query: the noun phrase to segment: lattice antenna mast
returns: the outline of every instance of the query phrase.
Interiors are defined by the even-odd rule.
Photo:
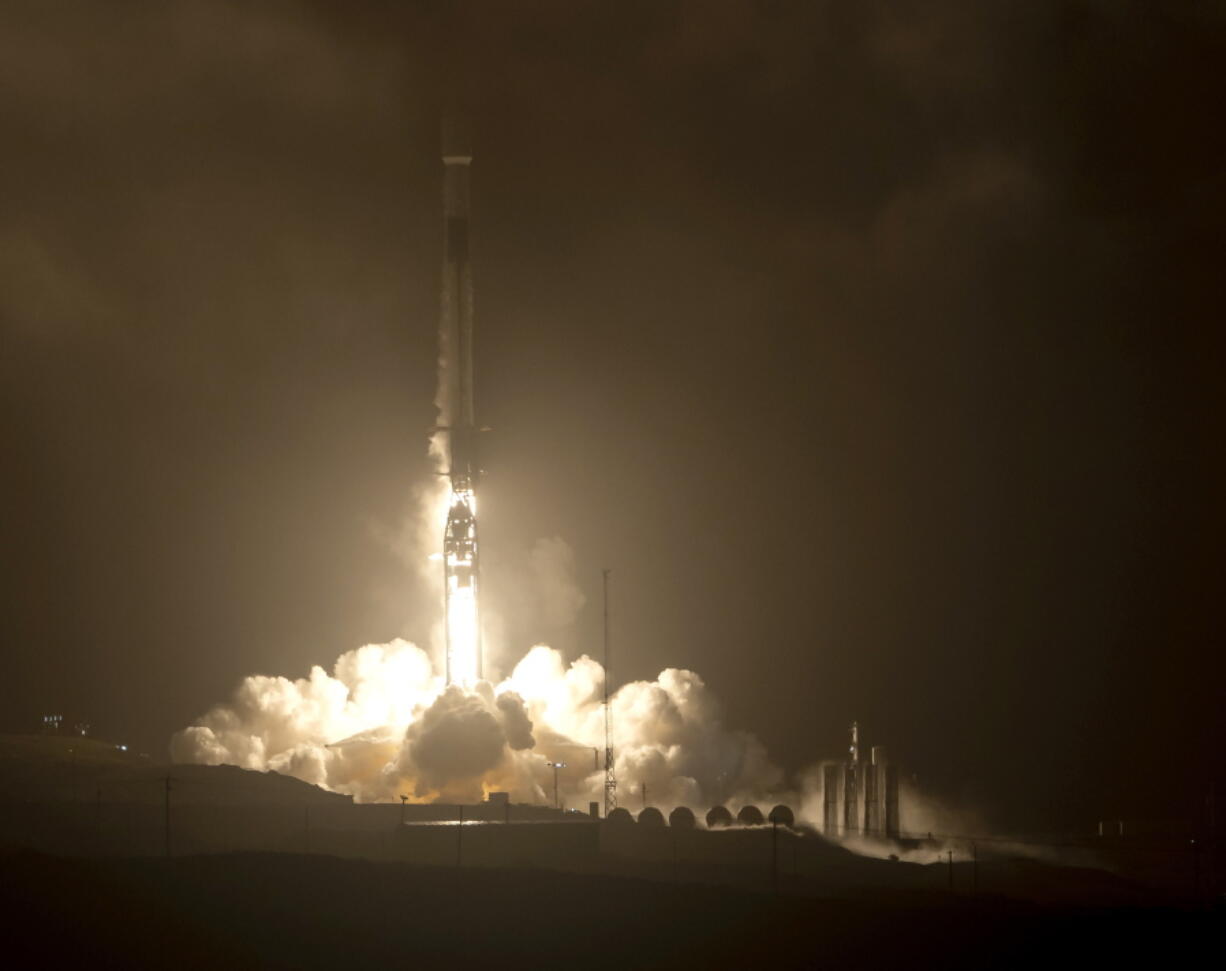
[[[612,731],[611,712],[609,696],[611,675],[610,662],[609,584],[610,569],[606,568],[602,570],[603,590],[604,682],[605,746],[605,780],[604,813],[606,820],[611,811],[617,807],[617,784],[615,774],[614,752],[612,744]]]

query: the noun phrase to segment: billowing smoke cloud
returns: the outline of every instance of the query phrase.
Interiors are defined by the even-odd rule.
[[[496,703],[500,713],[508,746],[514,750],[531,749],[535,743],[532,733],[532,723],[521,698],[512,691],[507,691],[497,697]]]
[[[467,693],[453,684],[441,694],[408,729],[398,765],[401,775],[417,776],[416,796],[432,791],[444,791],[458,783],[471,785],[501,762],[507,750],[507,741],[502,725],[492,709],[488,692]]]
[[[558,651],[542,645],[531,648],[501,684],[480,683],[471,691],[444,685],[425,652],[404,640],[368,646],[342,654],[329,674],[316,665],[305,678],[245,677],[228,703],[219,705],[172,739],[174,760],[280,771],[365,801],[392,800],[403,794],[416,801],[481,799],[489,791],[508,791],[516,801],[545,802],[552,798],[552,761],[567,764],[558,777],[564,803],[578,808],[603,797],[602,751],[604,746],[603,667],[586,655],[567,665]],[[779,799],[783,776],[754,736],[723,727],[719,706],[697,674],[668,668],[654,680],[624,684],[610,700],[621,800],[636,805],[646,785],[650,803],[662,807]]]

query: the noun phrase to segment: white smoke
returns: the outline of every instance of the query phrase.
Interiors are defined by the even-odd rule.
[[[489,791],[509,791],[516,802],[551,802],[554,772],[547,762],[565,762],[558,779],[563,804],[581,808],[603,797],[603,667],[585,655],[567,666],[558,652],[541,644],[531,649],[501,684],[480,683],[471,691],[445,686],[425,652],[404,640],[368,646],[341,655],[330,674],[316,665],[305,678],[245,677],[228,703],[218,705],[171,740],[174,760],[282,772],[365,801],[392,800],[403,794],[416,801],[481,799]],[[622,801],[637,806],[645,784],[650,804],[662,808],[778,800],[782,774],[753,735],[723,727],[718,704],[696,673],[668,668],[654,680],[624,684],[610,699],[617,773]]]

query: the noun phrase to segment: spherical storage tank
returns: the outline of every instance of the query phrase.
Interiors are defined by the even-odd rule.
[[[678,829],[694,829],[696,825],[696,820],[693,812],[688,808],[684,806],[678,806],[670,813],[668,822],[670,827]]]
[[[706,823],[708,828],[724,827],[730,825],[733,820],[731,813],[728,809],[721,805],[712,808],[706,815]]]
[[[765,820],[760,810],[755,805],[745,805],[739,812],[737,816],[737,821],[744,825],[763,825]]]
[[[626,808],[622,807],[618,807],[609,812],[607,818],[607,822],[621,825],[634,823],[634,818]]]
[[[662,812],[658,809],[654,807],[648,807],[639,812],[638,821],[641,825],[653,827],[664,827],[664,818]]]
[[[787,805],[779,804],[774,807],[770,812],[768,816],[768,821],[774,824],[785,826],[791,828],[794,824],[794,815],[791,809]]]

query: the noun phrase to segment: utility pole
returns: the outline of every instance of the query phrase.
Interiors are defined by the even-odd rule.
[[[169,771],[164,780],[164,831],[165,857],[169,860],[172,855],[171,830],[170,797],[172,781]]]
[[[400,820],[401,827],[405,822],[405,815],[408,796],[402,793],[400,796],[401,803]]]
[[[606,820],[617,805],[614,751],[612,745],[612,733],[609,689],[611,678],[609,605],[609,578],[611,571],[608,567],[602,570],[603,608],[604,672],[605,754],[605,792],[604,807]]]
[[[977,847],[974,841],[971,843],[972,863],[972,892],[977,893],[978,886],[977,871]]]
[[[647,808],[648,788],[647,784],[645,782],[641,784],[642,808]]]
[[[778,868],[777,835],[778,825],[776,819],[771,819],[772,831],[772,868],[773,890],[777,897],[779,891]]]
[[[952,850],[947,850],[948,860],[948,887],[952,892],[954,885],[954,872],[952,856]]]
[[[1208,850],[1207,864],[1208,872],[1208,888],[1211,894],[1217,892],[1219,887],[1219,851],[1216,830],[1216,781],[1211,781],[1206,803]]]
[[[457,828],[457,853],[456,864],[457,868],[462,867],[462,836],[464,821],[463,805],[459,804],[459,822]]]
[[[1193,838],[1190,841],[1193,859],[1193,895],[1194,899],[1200,896],[1201,878],[1200,853],[1200,848],[1197,840]]]

